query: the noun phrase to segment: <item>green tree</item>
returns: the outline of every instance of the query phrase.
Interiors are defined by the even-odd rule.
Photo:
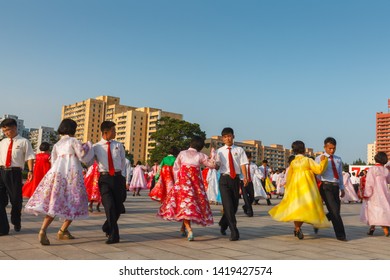
[[[172,147],[176,147],[180,150],[184,150],[189,148],[190,141],[193,136],[199,136],[204,138],[206,137],[206,133],[200,129],[199,124],[194,123],[190,123],[183,120],[180,120],[168,117],[162,117],[157,123],[156,132],[151,135],[151,138],[156,141],[155,146],[150,155],[149,164],[151,164],[155,161],[161,161],[163,157],[167,155],[169,151]]]
[[[359,159],[354,161],[352,164],[353,165],[366,165],[366,162],[365,162],[359,158]]]

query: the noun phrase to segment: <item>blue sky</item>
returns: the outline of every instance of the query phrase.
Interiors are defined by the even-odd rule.
[[[101,95],[120,96],[122,104],[141,107],[147,106],[184,114],[184,120],[199,123],[208,136],[218,135],[224,126],[235,128],[236,140],[255,139],[262,140],[264,145],[281,144],[288,147],[297,138],[316,150],[322,150],[323,138],[333,135],[338,141],[338,154],[348,163],[359,158],[366,160],[367,144],[375,141],[375,112],[387,111],[387,100],[390,96],[390,1],[327,1],[307,0],[231,1],[227,0],[191,1],[157,0],[129,1],[60,1],[26,0],[0,1],[0,114],[15,114],[25,120],[26,127],[49,126],[57,127],[60,120],[61,106]]]

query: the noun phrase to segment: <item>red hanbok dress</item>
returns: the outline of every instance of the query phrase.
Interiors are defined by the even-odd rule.
[[[22,193],[23,197],[28,198],[30,198],[34,192],[40,182],[45,175],[50,169],[51,165],[50,158],[50,153],[38,153],[36,156],[35,163],[33,171],[33,176],[32,180],[26,182],[22,188]]]
[[[89,167],[89,168],[84,178],[84,182],[86,189],[88,197],[88,201],[90,202],[94,202],[101,203],[101,196],[98,183],[100,175],[98,168],[98,163],[95,161],[93,165]]]
[[[156,183],[155,187],[150,191],[149,196],[154,200],[158,201],[163,202],[167,194],[172,188],[174,184],[173,166],[176,159],[173,155],[169,155],[164,158],[160,164],[160,168],[159,173],[155,176],[157,177],[158,175],[158,180]]]
[[[200,166],[204,165],[214,169],[215,164],[213,159],[209,159],[208,156],[192,148],[179,153],[173,168],[175,180],[175,184],[169,192],[163,202],[157,214],[157,215],[163,219],[171,221],[179,221],[188,220],[203,226],[209,226],[213,225],[213,218],[206,192],[204,186]]]

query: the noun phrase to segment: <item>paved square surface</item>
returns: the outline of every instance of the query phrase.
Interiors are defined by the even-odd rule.
[[[193,226],[195,241],[191,242],[179,235],[180,223],[164,221],[155,216],[160,204],[150,200],[145,190],[140,196],[133,197],[130,193],[125,204],[127,212],[121,216],[119,222],[121,242],[113,245],[105,245],[106,238],[101,230],[101,226],[106,218],[104,212],[93,212],[87,220],[74,221],[69,229],[77,239],[62,241],[56,240],[56,234],[62,222],[56,219],[48,229],[48,237],[51,242],[51,246],[41,246],[38,240],[38,233],[44,216],[35,216],[23,213],[22,218],[22,228],[21,232],[15,232],[11,224],[10,236],[0,236],[0,260],[124,260],[128,259],[141,260],[274,260],[390,260],[389,242],[390,238],[384,237],[382,230],[379,226],[373,236],[366,236],[368,227],[359,221],[359,216],[361,204],[342,204],[342,215],[346,229],[348,242],[337,241],[332,228],[323,229],[316,235],[310,225],[304,224],[303,231],[305,238],[300,240],[293,236],[293,223],[281,223],[272,220],[267,212],[273,206],[267,206],[264,200],[260,201],[261,205],[254,205],[254,217],[247,217],[242,211],[243,200],[241,200],[237,216],[241,240],[234,242],[229,241],[229,230],[227,236],[220,235],[218,224],[221,215],[222,205],[212,205],[214,217],[214,225],[210,227]],[[280,199],[272,199],[273,204],[279,203]]]

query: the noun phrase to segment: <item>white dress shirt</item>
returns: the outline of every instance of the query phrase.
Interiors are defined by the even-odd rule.
[[[18,135],[13,138],[12,154],[11,161],[11,167],[19,167],[23,169],[26,161],[33,159],[35,159],[35,154],[32,148],[30,141],[23,137]],[[0,166],[5,166],[8,150],[9,145],[12,139],[8,138],[4,138],[0,143]]]
[[[249,163],[247,157],[243,148],[233,145],[231,147],[231,151],[233,159],[234,168],[237,175],[241,174],[241,167],[242,165],[246,165]],[[221,174],[230,174],[230,169],[228,155],[229,151],[227,145],[225,145],[217,150],[216,158],[216,162],[218,166],[221,166],[219,170]]]
[[[125,151],[123,147],[123,144],[118,142],[114,140],[110,140],[111,153],[115,170],[117,172],[122,171],[122,176],[126,177],[126,170]],[[109,172],[108,161],[108,156],[107,149],[108,147],[107,140],[101,139],[102,140],[95,144],[93,146],[95,157],[99,164],[99,172]]]

